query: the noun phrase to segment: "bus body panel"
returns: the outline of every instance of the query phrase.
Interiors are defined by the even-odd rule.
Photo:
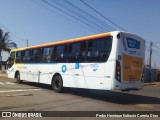
[[[108,35],[112,36],[112,45],[111,49],[110,54],[106,62],[95,62],[89,63],[91,62],[85,63],[86,62],[62,63],[15,63],[12,67],[8,69],[8,77],[11,78],[15,78],[15,74],[18,70],[20,74],[20,78],[27,81],[48,84],[52,84],[52,81],[55,74],[60,74],[63,80],[63,86],[66,87],[81,88],[92,89],[111,90],[120,89],[118,90],[131,89],[139,88],[142,86],[143,82],[141,80],[144,62],[144,54],[145,44],[144,40],[137,36],[129,33],[116,31],[117,32],[111,32],[105,35],[109,36]],[[135,47],[134,45],[132,46],[132,45],[128,47],[128,43],[126,42],[126,38],[132,38],[130,42],[136,42],[133,40],[137,40],[139,46],[139,40],[140,42],[140,49],[128,48],[131,47]],[[116,76],[115,78],[116,72],[116,64],[117,60],[120,64],[121,68],[121,81],[116,80]],[[133,81],[129,80],[129,78],[134,76],[133,71],[127,71],[127,68],[134,69],[137,75],[135,76],[135,80]],[[136,69],[134,64],[137,64],[138,63],[137,67]],[[19,51],[17,50],[12,50],[16,52]],[[102,33],[100,36],[104,37]],[[22,48],[19,50],[22,50],[26,50]],[[40,46],[41,47],[43,45],[39,45],[38,47]],[[91,37],[86,37],[89,38],[93,38]],[[77,40],[81,40],[80,38]],[[125,65],[128,64],[128,66]],[[97,34],[96,37],[98,36]],[[84,42],[84,37],[83,40]]]

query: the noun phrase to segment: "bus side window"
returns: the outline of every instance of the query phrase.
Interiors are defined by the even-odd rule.
[[[49,50],[50,62],[52,62],[52,63],[56,61],[53,61],[54,53],[54,47],[53,46],[49,48]]]
[[[43,48],[42,51],[42,55],[41,62],[45,62],[49,63],[52,62],[52,57],[53,51],[53,47],[46,47],[48,48]]]
[[[50,61],[55,62],[57,61],[57,46],[55,46],[53,47],[52,56],[52,60]]]
[[[98,63],[99,59],[99,40],[91,40],[89,41],[88,42],[87,58],[87,62],[96,62],[97,61]]]
[[[74,61],[73,58],[74,58],[73,53],[73,43],[71,43],[70,45],[69,43],[68,50],[68,62],[72,63]]]
[[[16,51],[16,63],[22,63],[23,61],[23,59],[22,56],[23,58],[22,54],[23,56],[22,51],[18,51],[17,53]]]
[[[55,57],[55,61],[58,62],[62,62],[63,55],[64,47],[63,45],[58,45],[60,46],[56,46],[56,49],[55,54],[56,52]]]
[[[80,43],[79,42],[77,43],[69,44],[69,53],[68,51],[69,56],[68,61],[71,62],[80,62],[79,58],[80,50]]]
[[[33,49],[32,52],[31,62],[40,62],[41,60],[41,49],[39,48],[37,49]]]
[[[105,38],[105,46],[106,56],[105,61],[107,61],[110,55],[112,48],[112,37],[107,37],[109,38]]]
[[[86,55],[87,45],[86,41],[82,41],[84,42],[80,42],[80,48],[79,61],[82,62],[86,62]]]
[[[31,56],[31,51],[29,50],[28,50],[24,51],[24,53],[23,62],[26,63],[30,62]]]
[[[64,47],[63,60],[62,62],[68,62],[68,44],[65,44]]]
[[[99,53],[99,61],[101,62],[105,62],[107,57],[107,51],[105,49],[106,42],[105,38],[103,38],[99,40],[99,51],[98,49]]]
[[[99,55],[98,54],[99,58],[98,56],[99,62],[106,62],[107,61],[111,51],[112,43],[112,38],[110,37],[104,37],[106,38],[101,38],[97,41],[99,41],[98,45],[98,49]]]
[[[67,62],[68,56],[67,51],[68,47],[67,46],[69,45],[65,44],[67,45],[60,45],[56,46],[55,53],[54,61],[57,62]]]
[[[87,43],[88,46],[87,51],[87,62],[106,62],[106,61],[108,58],[110,54],[112,45],[112,41],[111,37],[104,37],[106,38],[101,38],[93,40],[87,41],[88,45]]]
[[[112,37],[105,38],[106,41],[105,46],[105,50],[110,51],[111,51],[112,47]]]

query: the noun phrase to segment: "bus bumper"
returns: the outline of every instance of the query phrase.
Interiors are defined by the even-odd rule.
[[[143,83],[144,82],[140,82],[136,83],[122,83],[121,88],[122,91],[127,91],[134,90],[138,90],[142,89]]]

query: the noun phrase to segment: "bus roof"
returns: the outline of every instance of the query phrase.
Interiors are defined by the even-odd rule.
[[[107,33],[98,34],[84,37],[77,38],[65,40],[54,42],[49,43],[45,44],[43,44],[32,46],[20,48],[11,50],[11,51],[15,51],[24,50],[37,48],[46,47],[57,45],[65,44],[70,43],[72,43],[76,41],[77,42],[81,42],[79,41],[94,39],[104,37],[111,36],[111,32],[107,32]]]

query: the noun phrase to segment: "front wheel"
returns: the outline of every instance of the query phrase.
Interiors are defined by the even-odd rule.
[[[17,73],[15,79],[16,77],[16,82],[19,84],[23,83],[22,82],[22,80],[20,80],[20,75],[21,74]]]
[[[56,76],[53,78],[52,85],[53,90],[58,93],[62,92],[63,86],[63,81],[61,76],[59,75],[57,76]]]

